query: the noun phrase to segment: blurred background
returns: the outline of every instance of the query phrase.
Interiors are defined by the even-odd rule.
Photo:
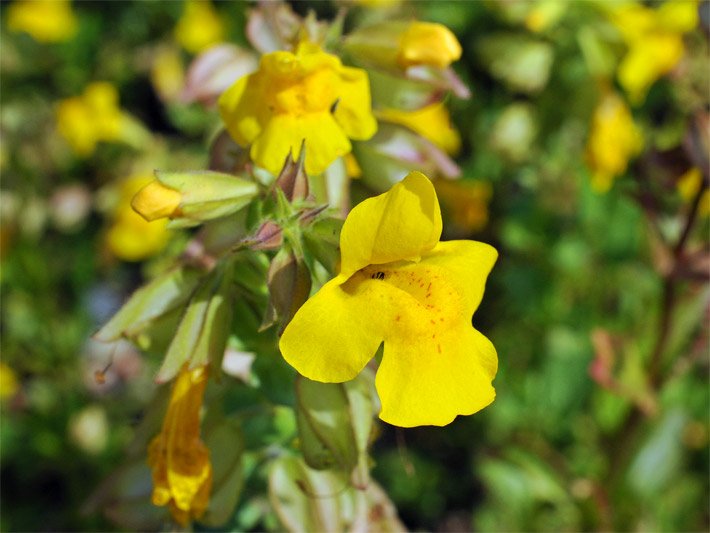
[[[707,530],[709,526],[708,447],[708,250],[710,203],[708,184],[709,95],[708,40],[710,9],[708,2],[603,2],[585,1],[291,2],[294,12],[332,21],[340,8],[350,9],[344,27],[397,10],[398,16],[442,23],[456,33],[464,53],[453,67],[472,97],[446,99],[459,140],[448,150],[461,169],[461,179],[436,182],[444,214],[445,238],[469,238],[493,244],[501,253],[473,324],[493,341],[500,357],[496,402],[474,417],[461,417],[445,428],[399,429],[380,423],[373,447],[374,476],[391,497],[406,528],[437,531]],[[1,418],[0,435],[1,530],[131,530],[131,499],[108,508],[95,493],[101,482],[121,465],[155,389],[153,379],[158,363],[127,343],[108,348],[90,338],[135,288],[170,264],[188,240],[189,232],[171,232],[158,223],[147,230],[128,203],[157,167],[175,170],[208,167],[207,144],[221,125],[218,113],[190,88],[189,66],[196,55],[220,41],[240,46],[242,73],[252,70],[258,58],[244,33],[251,2],[13,2],[0,4],[0,158]],[[279,529],[264,509],[263,485],[246,481],[230,530]],[[356,183],[356,195],[373,194],[367,183]]]

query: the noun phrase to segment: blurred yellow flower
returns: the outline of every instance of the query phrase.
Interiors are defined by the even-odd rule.
[[[447,219],[458,233],[468,233],[481,230],[488,223],[488,207],[492,194],[492,189],[490,183],[479,180],[453,180],[439,179],[434,182],[435,187]],[[452,228],[448,228],[450,235]]]
[[[461,57],[462,49],[455,35],[446,27],[437,23],[415,21],[410,23],[400,37],[397,58],[399,65],[403,68],[420,65],[426,65],[441,68],[445,68]]]
[[[186,0],[183,13],[174,31],[175,38],[187,51],[196,54],[223,40],[224,36],[224,27],[211,1],[207,0]]]
[[[78,27],[78,22],[71,8],[70,0],[16,0],[7,7],[7,26],[10,31],[17,32],[26,32],[38,42],[47,43],[59,42],[68,40],[75,35]]]
[[[209,456],[209,451],[200,438],[200,412],[207,380],[207,367],[198,367],[192,370],[185,365],[174,382],[168,407],[161,431],[150,443],[148,449],[148,463],[152,469],[153,485],[152,501],[154,505],[163,506],[168,505],[174,520],[184,526],[193,519],[199,518],[204,512],[209,502],[212,480],[212,468]]]
[[[0,400],[5,400],[15,395],[19,388],[19,384],[15,373],[13,369],[3,362],[0,362]]]
[[[437,102],[413,111],[406,111],[394,109],[386,109],[376,112],[377,119],[401,125],[406,127],[430,141],[443,150],[452,155],[456,155],[460,149],[461,143],[460,134],[452,125],[448,110],[442,102]]]
[[[116,141],[121,140],[126,117],[120,109],[118,92],[114,86],[107,82],[93,82],[86,87],[84,93],[80,96],[68,98],[59,102],[56,109],[58,131],[67,141],[76,154],[87,158],[93,153],[99,141]]]
[[[658,8],[648,7],[636,2],[611,4],[611,20],[619,30],[628,47],[628,51],[619,65],[617,74],[620,84],[627,92],[632,103],[642,103],[651,85],[657,80],[675,67],[684,54],[683,34],[695,28],[698,22],[698,2],[694,0],[673,0],[663,3]]]
[[[170,232],[167,228],[168,220],[157,220],[149,222],[131,208],[131,201],[138,191],[154,181],[150,176],[139,175],[128,178],[121,183],[118,202],[114,212],[112,222],[106,233],[105,242],[110,251],[117,257],[125,261],[140,261],[157,253],[164,248],[170,236]]]
[[[219,107],[222,118],[229,133],[238,143],[245,146],[251,144],[250,153],[253,162],[274,174],[280,171],[289,152],[297,158],[302,143],[305,139],[305,169],[310,174],[320,174],[335,160],[351,151],[350,139],[366,140],[375,133],[377,125],[371,110],[369,81],[365,70],[343,66],[338,57],[324,52],[317,44],[301,42],[294,53],[283,51],[272,52],[262,56],[258,71],[240,79],[219,98]]]
[[[625,103],[617,94],[607,93],[595,109],[592,120],[591,127],[586,149],[587,161],[593,173],[592,186],[597,192],[605,192],[609,190],[614,178],[622,174],[626,171],[629,160],[638,154],[643,146],[643,139],[640,131],[634,123],[630,110]]]
[[[678,178],[677,185],[678,192],[686,203],[692,202],[695,196],[703,185],[702,180],[702,173],[698,167],[693,167]],[[701,197],[698,212],[702,216],[710,216],[710,190],[706,187]]]
[[[497,371],[497,353],[491,342],[471,326],[471,317],[482,299],[486,278],[497,257],[497,251],[487,244],[471,241],[438,242],[443,227],[439,205],[432,183],[420,172],[412,172],[388,192],[360,203],[351,211],[343,226],[340,239],[341,255],[340,273],[325,285],[300,308],[286,328],[280,341],[280,349],[285,359],[308,379],[324,382],[343,382],[354,378],[373,356],[384,340],[384,354],[375,380],[382,406],[380,419],[397,426],[446,425],[458,415],[472,414],[491,403],[496,395],[491,382]]]
[[[175,215],[182,199],[181,193],[164,185],[155,178],[140,188],[131,201],[131,205],[134,211],[141,215],[146,221],[152,221],[167,217],[171,217]]]
[[[153,57],[150,74],[151,83],[160,97],[165,101],[170,102],[176,100],[182,92],[185,84],[185,74],[179,49],[176,47],[162,46],[157,48]]]

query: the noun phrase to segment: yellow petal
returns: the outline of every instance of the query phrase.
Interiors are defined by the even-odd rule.
[[[442,68],[448,67],[450,63],[459,59],[463,51],[455,35],[442,24],[416,21],[411,23],[402,36],[399,44],[398,57],[398,62],[402,68],[418,65],[427,65]]]
[[[376,197],[365,200],[354,208],[348,216],[342,229],[340,241],[341,249],[341,275],[346,278],[367,265],[380,264],[403,260],[418,261],[424,253],[434,248],[439,239],[442,229],[441,214],[434,187],[427,177],[418,172],[412,172],[387,192]]]
[[[78,26],[77,20],[71,8],[70,0],[18,0],[10,4],[7,9],[7,25],[9,30],[14,32],[25,31],[37,41],[46,43],[66,41],[76,33]]]
[[[448,153],[454,155],[459,151],[461,144],[461,139],[458,131],[452,126],[449,112],[443,103],[438,102],[414,111],[405,111],[394,109],[385,109],[377,113],[378,117],[382,120],[405,126],[433,143]]]
[[[307,378],[323,382],[343,382],[354,378],[374,355],[382,340],[389,309],[373,306],[373,292],[378,289],[377,285],[361,283],[342,283],[342,279],[336,278],[326,284],[300,308],[283,333],[279,345],[282,354],[286,361]]]
[[[334,115],[336,120],[348,137],[358,140],[366,140],[373,136],[377,129],[377,123],[371,111],[371,98],[369,82],[366,70],[348,67],[342,67],[340,72],[342,88],[339,93],[340,95]]]
[[[469,318],[478,307],[483,296],[486,280],[498,256],[498,252],[491,246],[482,242],[465,240],[439,242],[432,251],[428,253],[419,264],[420,268],[441,267],[444,271],[443,275],[456,293],[462,296],[462,316]]]
[[[188,51],[192,53],[198,53],[223,39],[223,26],[218,14],[209,0],[188,0],[185,4],[184,12],[175,28],[174,33],[176,40]]]
[[[265,118],[262,103],[263,98],[259,94],[261,83],[261,75],[257,72],[241,78],[219,97],[218,104],[220,114],[228,132],[241,146],[247,146],[256,139],[262,130],[262,125]]]
[[[495,399],[495,392],[491,384],[497,368],[497,357],[495,349],[489,340],[466,322],[462,322],[460,326],[437,334],[435,338],[413,340],[405,337],[390,340],[385,343],[384,355],[376,377],[376,387],[382,403],[381,419],[391,424],[403,427],[426,425],[442,426],[448,424],[458,415],[470,415],[490,404]]]
[[[174,216],[180,204],[182,197],[180,192],[165,186],[159,181],[155,179],[139,190],[132,200],[131,205],[135,211],[148,221],[152,221],[162,218]]]
[[[351,144],[340,127],[329,112],[323,112],[299,117],[290,115],[276,115],[269,121],[264,130],[252,146],[250,153],[253,160],[256,164],[276,175],[280,172],[289,153],[298,158],[302,141],[306,142],[305,168],[307,173],[312,175],[322,173],[333,161],[351,151]]]

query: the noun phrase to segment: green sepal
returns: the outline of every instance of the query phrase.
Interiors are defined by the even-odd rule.
[[[160,370],[156,378],[157,382],[169,381],[179,372],[184,363],[189,361],[191,368],[207,364],[223,355],[229,333],[228,328],[231,321],[231,307],[228,303],[229,276],[223,271],[219,271],[206,279],[195,291],[187,307],[167,352]]]
[[[155,175],[162,184],[181,193],[181,198],[178,215],[170,222],[169,227],[185,227],[199,224],[200,222],[226,216],[238,211],[251,202],[253,198],[257,196],[259,189],[257,183],[233,175],[210,171],[174,172],[155,171]]]
[[[181,306],[189,299],[198,283],[202,274],[198,270],[184,266],[179,266],[156,278],[136,291],[116,314],[94,335],[95,339],[104,342],[109,342],[117,340],[122,336],[132,338],[158,318]]]
[[[310,254],[334,276],[337,272],[340,260],[339,242],[341,229],[344,221],[340,218],[328,217],[324,217],[316,220],[305,228],[302,233],[305,250]]]
[[[282,331],[297,311],[309,297],[311,286],[311,276],[308,268],[303,260],[298,258],[289,246],[283,246],[273,259],[269,269],[267,283],[269,291],[269,302],[261,329],[269,327],[280,320]]]

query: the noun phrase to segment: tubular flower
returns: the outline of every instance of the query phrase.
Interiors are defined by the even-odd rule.
[[[354,208],[345,221],[340,238],[341,272],[325,285],[300,308],[286,328],[280,341],[280,349],[285,359],[308,379],[324,382],[342,382],[354,378],[372,357],[384,340],[384,354],[375,380],[382,406],[380,419],[397,426],[446,425],[458,415],[472,414],[491,403],[496,395],[491,383],[497,371],[497,353],[491,342],[471,325],[471,316],[481,301],[486,278],[497,257],[497,251],[487,244],[471,241],[439,242],[442,226],[440,209],[433,185],[422,173],[413,172],[387,192],[365,201]]]
[[[401,35],[398,50],[397,61],[402,68],[420,65],[426,65],[441,68],[445,68],[460,58],[462,51],[460,44],[453,32],[441,24],[415,21],[411,23]]]
[[[69,0],[17,0],[7,7],[7,25],[9,30],[15,32],[25,32],[38,42],[47,43],[61,42],[71,39],[76,33],[78,25]]]
[[[131,205],[135,212],[148,221],[153,221],[163,218],[175,216],[177,214],[182,197],[179,191],[167,187],[155,178],[139,189],[131,201]]]
[[[650,86],[658,79],[672,70],[683,56],[684,51],[683,34],[698,26],[698,2],[693,0],[665,2],[655,9],[636,3],[615,4],[610,18],[618,28],[628,47],[628,51],[620,63],[618,70],[618,79],[633,103],[639,103],[643,101]]]
[[[223,40],[224,29],[220,18],[211,2],[207,0],[187,0],[183,13],[174,31],[175,38],[187,51],[196,54]]]
[[[167,412],[161,432],[151,442],[148,448],[148,462],[152,470],[153,484],[152,501],[154,505],[161,506],[169,505],[172,516],[178,523],[185,525],[192,519],[199,518],[204,512],[209,502],[212,480],[212,469],[209,457],[209,451],[200,438],[200,414],[207,378],[207,369],[203,366],[190,370],[186,364],[177,377],[172,390]]]
[[[138,191],[152,183],[150,176],[136,176],[125,180],[121,185],[120,196],[113,217],[113,221],[106,234],[106,243],[110,251],[117,257],[125,261],[140,261],[155,254],[164,248],[169,238],[170,234],[167,228],[167,220],[147,221],[132,209],[131,200]]]
[[[57,106],[56,113],[59,133],[65,138],[71,147],[78,155],[86,157],[91,155],[99,141],[116,141],[121,139],[125,118],[118,105],[118,92],[114,86],[106,82],[94,82],[87,86],[83,95],[62,100]]]
[[[460,133],[451,125],[450,113],[442,102],[437,102],[413,111],[405,111],[394,109],[385,109],[376,113],[379,119],[404,126],[420,135],[451,155],[458,153],[461,143]]]
[[[605,96],[595,110],[592,120],[590,135],[587,144],[586,151],[588,163],[593,172],[592,187],[599,192],[606,192],[610,188],[615,177],[625,172],[630,159],[639,153],[643,145],[643,139],[640,132],[634,123],[631,113],[625,103],[618,95],[611,93]]]
[[[303,41],[294,53],[283,51],[269,53],[262,56],[258,71],[240,79],[219,98],[219,108],[228,132],[241,145],[251,145],[250,154],[253,162],[277,175],[290,151],[296,157],[305,138],[305,167],[309,174],[321,174],[335,159],[351,152],[350,139],[367,140],[375,133],[377,125],[371,110],[369,82],[365,70],[343,66],[337,56],[323,52],[318,45]]]

